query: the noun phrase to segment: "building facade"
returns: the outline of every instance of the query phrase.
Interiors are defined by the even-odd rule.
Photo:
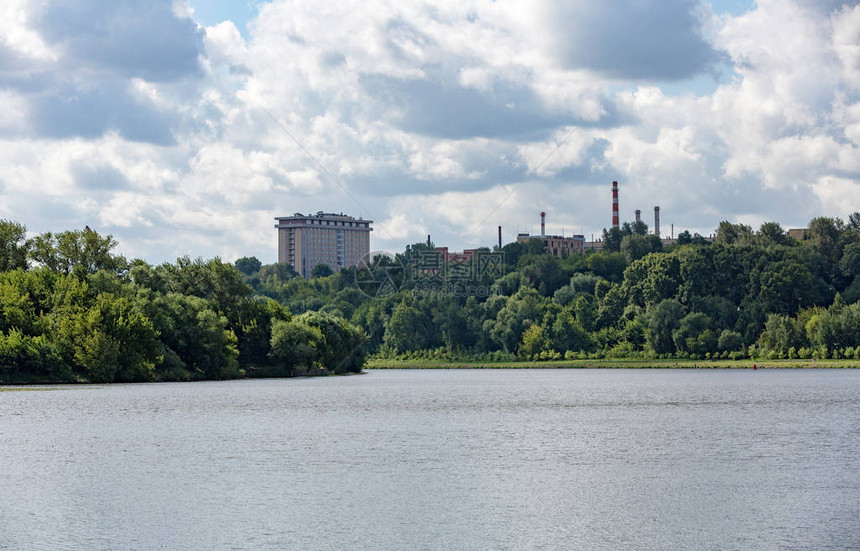
[[[278,231],[278,263],[290,264],[294,270],[305,278],[309,278],[314,267],[319,264],[328,265],[335,273],[346,267],[358,265],[359,261],[370,252],[369,239],[372,221],[342,214],[326,213],[321,211],[314,215],[306,215],[298,213],[288,217],[276,217],[275,227]]]
[[[569,237],[548,235],[530,235],[526,233],[520,233],[517,237],[517,242],[526,242],[529,240],[537,239],[543,241],[547,247],[547,252],[558,258],[563,258],[575,253],[583,253],[585,248],[585,238],[581,235],[574,235]]]

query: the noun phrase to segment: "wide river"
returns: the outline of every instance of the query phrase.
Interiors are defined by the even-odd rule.
[[[353,376],[306,379],[54,387],[0,392],[0,548],[25,550],[402,549],[478,550],[505,549],[679,549],[860,549],[860,370],[391,370]]]

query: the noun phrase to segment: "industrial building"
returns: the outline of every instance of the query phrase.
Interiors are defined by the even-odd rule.
[[[547,252],[558,258],[562,258],[570,255],[574,253],[580,253],[584,252],[585,244],[585,238],[581,235],[573,235],[568,237],[555,235],[546,235],[545,226],[545,221],[546,213],[541,211],[541,234],[532,236],[527,233],[519,233],[517,236],[517,242],[526,242],[533,239],[539,239],[543,241],[546,246]]]
[[[305,278],[309,278],[314,267],[319,264],[326,264],[335,272],[349,266],[357,266],[360,260],[370,253],[369,239],[372,221],[342,214],[326,213],[321,211],[314,215],[306,215],[298,213],[288,217],[276,217],[278,234],[278,263],[290,264],[294,270]]]

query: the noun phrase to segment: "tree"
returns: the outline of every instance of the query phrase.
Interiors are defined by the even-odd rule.
[[[242,274],[231,264],[222,262],[218,257],[205,262],[200,258],[192,260],[187,256],[177,258],[176,264],[164,263],[157,268],[164,278],[166,283],[166,289],[171,292],[199,297],[211,301],[219,313],[233,319],[241,302],[251,296],[252,290],[243,280]]]
[[[604,228],[602,234],[603,250],[610,252],[620,252],[621,243],[624,236],[622,233],[620,228],[614,226],[608,229]]]
[[[319,278],[331,276],[334,273],[331,267],[327,264],[319,263],[312,268],[311,273],[312,278]]]
[[[712,322],[710,318],[704,314],[699,312],[692,312],[681,318],[678,328],[672,332],[673,341],[677,350],[693,354],[702,355],[716,350],[718,342],[718,338],[716,334],[711,331],[712,326]]]
[[[740,350],[743,345],[743,338],[740,333],[725,328],[720,334],[718,341],[718,347],[721,351],[732,352]]]
[[[521,342],[518,348],[518,355],[524,359],[535,359],[545,347],[545,338],[541,326],[534,324],[528,327],[523,333]]]
[[[613,285],[603,296],[599,302],[596,315],[594,322],[594,327],[598,329],[617,325],[620,321],[627,303],[627,299],[621,285]]]
[[[860,231],[860,210],[849,215],[848,223],[849,227],[856,231]]]
[[[764,330],[758,340],[758,346],[763,349],[784,353],[791,347],[799,348],[806,345],[805,332],[803,326],[796,320],[788,316],[780,314],[770,314],[767,319]]]
[[[681,281],[680,270],[680,263],[677,256],[669,254],[650,253],[645,257],[630,264],[624,272],[624,280],[622,287],[631,304],[646,307],[657,303],[665,299],[677,297]]]
[[[483,329],[489,334],[490,338],[500,346],[506,353],[515,353],[522,334],[528,326],[539,322],[541,317],[541,297],[533,288],[523,287],[514,295],[506,300],[505,305],[498,312],[495,318],[488,319],[484,322]]]
[[[587,263],[588,269],[598,276],[615,283],[621,283],[624,271],[627,265],[625,255],[619,252],[600,251],[587,257]]]
[[[244,257],[237,259],[234,263],[235,267],[246,276],[250,276],[259,271],[262,265],[261,261],[252,255],[251,257]]]
[[[648,236],[648,225],[641,220],[634,222],[631,226],[631,230],[633,235]]]
[[[809,239],[805,242],[821,255],[820,272],[823,277],[830,280],[836,279],[839,275],[838,263],[842,253],[840,239],[841,235],[844,230],[844,223],[838,219],[822,217],[811,219],[807,233]]]
[[[331,373],[340,374],[350,372],[360,372],[365,362],[366,354],[367,335],[359,328],[351,324],[341,317],[321,312],[308,312],[295,318],[295,321],[317,329],[322,333],[324,340],[323,346],[320,350],[320,363]]]
[[[556,317],[551,329],[552,337],[552,346],[555,351],[563,352],[573,350],[577,351],[590,349],[592,343],[587,332],[577,320],[570,312],[563,310]]]
[[[427,348],[434,342],[434,329],[430,320],[425,314],[404,300],[394,308],[388,321],[385,325],[384,343],[391,348],[393,352],[400,353]]]
[[[791,244],[788,236],[779,223],[773,222],[766,222],[761,225],[757,235],[757,240],[762,246],[775,245],[787,245]]]
[[[839,267],[844,277],[849,281],[853,281],[860,273],[860,243],[851,243],[846,246],[843,251],[842,257],[839,263]]]
[[[4,219],[0,219],[0,272],[18,269],[27,269],[28,244],[26,240],[26,227],[22,224]]]
[[[277,368],[274,374],[284,376],[295,376],[318,366],[322,350],[325,345],[325,339],[321,330],[296,321],[289,321],[279,320],[274,322],[271,329],[271,356]]]
[[[72,316],[60,318],[56,328],[62,335],[58,338],[67,348],[67,354],[73,358],[72,363],[77,374],[89,382],[124,382],[154,380],[158,357],[158,336],[152,323],[133,302],[123,297],[117,297],[109,293],[100,293],[89,308],[82,304]]]
[[[29,254],[32,260],[55,271],[66,274],[70,273],[75,269],[81,270],[85,273],[93,273],[100,270],[118,272],[127,269],[128,263],[122,256],[114,255],[110,252],[117,246],[117,242],[109,235],[103,237],[88,228],[84,230],[66,231],[55,235],[50,232],[41,234],[32,239]]]
[[[733,224],[727,221],[721,221],[718,227],[715,242],[728,244],[743,243],[751,243],[753,235],[751,226],[741,224]]]
[[[750,298],[760,303],[762,311],[769,313],[776,313],[792,315],[802,307],[822,304],[829,300],[833,295],[827,296],[827,288],[823,281],[813,275],[805,265],[792,258],[773,262],[768,262],[750,275]]]
[[[567,278],[562,272],[558,261],[553,257],[549,255],[529,256],[523,256],[520,262],[524,265],[520,270],[524,282],[534,287],[542,296],[552,296],[555,291],[565,284]]]
[[[628,264],[643,257],[651,251],[651,244],[646,236],[635,234],[627,236],[625,236],[622,240],[620,248]]]
[[[666,299],[655,305],[647,311],[647,317],[646,340],[650,347],[658,354],[669,354],[675,351],[673,332],[679,328],[683,313],[683,307],[680,302],[673,299]]]
[[[238,340],[226,317],[213,310],[213,304],[202,298],[173,292],[158,296],[144,304],[144,312],[160,335],[166,364],[158,372],[158,377],[164,379],[205,378],[211,379],[228,378],[238,375]]]

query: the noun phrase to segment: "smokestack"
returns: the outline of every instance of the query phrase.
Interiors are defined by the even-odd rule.
[[[541,238],[545,237],[545,219],[546,213],[544,212],[540,212],[541,218]]]
[[[635,212],[635,221],[637,225],[640,223],[641,219],[641,211],[640,209],[636,209]]]
[[[618,182],[613,180],[612,185],[612,226],[618,229],[619,225],[619,218],[618,189]]]
[[[428,233],[427,240],[427,245],[428,247],[431,246],[431,237]]]
[[[498,245],[500,251],[502,248],[502,226],[498,226]]]
[[[660,207],[655,205],[654,210],[654,216],[655,220],[654,225],[654,235],[660,237],[660,214],[659,216]]]

